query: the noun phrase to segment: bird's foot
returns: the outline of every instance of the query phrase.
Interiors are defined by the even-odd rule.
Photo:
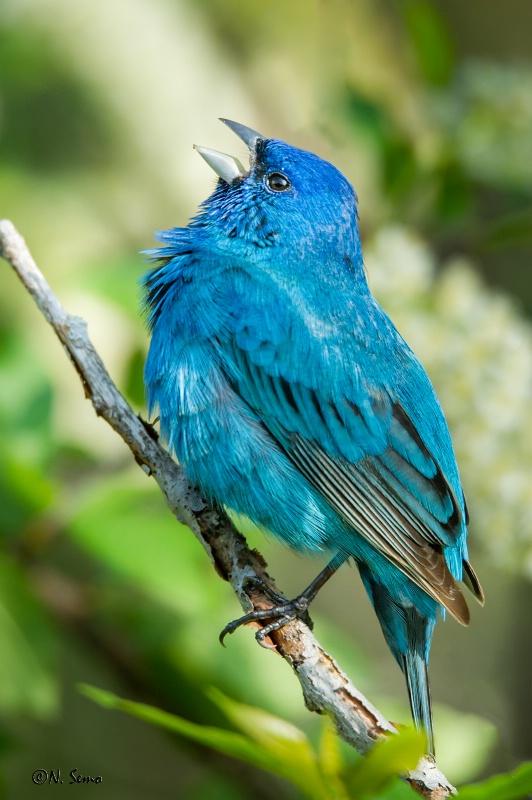
[[[269,608],[255,610],[243,616],[228,623],[220,634],[219,639],[223,646],[226,635],[234,633],[241,626],[249,623],[267,620],[272,620],[256,632],[255,637],[258,643],[267,649],[272,647],[265,642],[268,636],[296,618],[300,619],[312,629],[313,624],[308,613],[309,604],[313,598],[308,596],[304,593],[292,600],[288,601],[283,597],[273,592],[269,586],[259,579],[254,579],[253,583],[257,586],[271,598],[275,605]]]

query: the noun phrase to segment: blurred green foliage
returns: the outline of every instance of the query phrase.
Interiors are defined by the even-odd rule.
[[[137,251],[150,247],[152,230],[184,223],[212,187],[211,175],[190,148],[195,141],[240,154],[234,140],[215,120],[223,115],[310,149],[337,163],[357,188],[369,279],[376,294],[431,373],[451,426],[472,517],[472,549],[489,602],[466,633],[450,623],[438,631],[431,665],[434,689],[439,763],[450,779],[462,784],[530,758],[530,621],[532,561],[532,422],[532,332],[524,314],[532,310],[529,264],[532,253],[532,59],[480,57],[473,39],[498,24],[510,42],[512,30],[532,24],[528,9],[508,15],[494,0],[469,8],[472,42],[458,25],[459,11],[430,0],[283,1],[261,4],[230,0],[109,0],[104,4],[63,0],[4,0],[0,7],[0,214],[13,219],[66,307],[88,320],[90,334],[114,378],[136,410],[143,411],[142,366],[148,340],[138,311],[137,282],[145,266]],[[38,766],[104,774],[98,798],[281,798],[366,795],[398,800],[413,793],[397,779],[383,787],[398,767],[387,747],[406,747],[405,766],[417,743],[401,736],[363,762],[304,710],[297,683],[281,660],[257,648],[250,633],[240,632],[222,650],[216,635],[240,611],[195,539],[172,519],[157,491],[87,404],[70,363],[5,264],[0,302],[0,797],[20,797]],[[406,693],[352,571],[345,569],[315,602],[317,635],[355,680],[394,719],[408,723]],[[264,550],[281,585],[295,594],[317,571],[246,528],[253,545]],[[531,791],[529,766],[463,789],[464,798],[516,799]],[[93,699],[157,723],[151,728],[104,713],[72,689],[80,681],[108,687],[87,692]],[[272,777],[205,749],[216,741],[227,756],[230,740]],[[182,735],[169,741],[157,727],[162,721]],[[214,685],[225,697],[204,691]],[[289,770],[297,755],[301,769]]]
[[[392,800],[405,800],[419,795],[398,777],[415,769],[425,750],[425,736],[411,727],[404,728],[399,734],[379,743],[364,757],[358,756],[348,765],[344,760],[339,741],[328,720],[324,721],[321,737],[316,748],[302,730],[280,718],[256,708],[238,703],[213,688],[209,693],[212,700],[239,732],[197,724],[147,705],[122,699],[111,693],[83,684],[79,689],[88,697],[106,708],[119,710],[188,739],[279,776],[294,784],[308,800],[361,800],[372,798]],[[522,765],[514,773],[494,777],[482,783],[461,787],[458,796],[475,800],[517,800],[532,789],[532,762]]]
[[[237,703],[216,691],[211,691],[211,697],[239,732],[197,725],[149,706],[124,700],[94,687],[81,686],[82,692],[105,707],[120,710],[235,758],[254,765],[293,784],[310,800],[344,800],[377,797],[385,790],[390,791],[386,796],[393,800],[416,796],[411,789],[402,785],[396,775],[415,768],[424,750],[424,737],[412,728],[407,728],[399,735],[377,745],[366,758],[358,757],[348,767],[344,762],[338,739],[326,720],[318,745],[315,749],[305,733],[293,725],[260,709]]]

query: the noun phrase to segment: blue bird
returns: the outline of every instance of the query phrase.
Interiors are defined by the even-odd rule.
[[[150,413],[158,408],[161,433],[191,480],[212,501],[245,516],[298,551],[330,554],[331,562],[297,599],[265,612],[253,612],[227,626],[225,633],[252,619],[272,619],[258,634],[258,640],[303,612],[325,581],[348,559],[355,561],[387,642],[405,677],[415,726],[426,731],[428,752],[435,753],[427,665],[435,621],[447,611],[467,626],[470,614],[458,583],[463,581],[482,604],[483,592],[467,557],[467,510],[449,432],[441,407],[425,370],[371,294],[366,279],[357,222],[357,197],[349,182],[333,165],[310,153],[262,135],[236,122],[221,120],[250,147],[249,172],[233,157],[205,148],[196,148],[218,175],[217,187],[188,225],[157,234],[161,247],[150,252],[157,265],[143,279],[144,303],[152,339],[144,373]]]

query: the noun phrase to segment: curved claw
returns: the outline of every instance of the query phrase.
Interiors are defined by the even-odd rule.
[[[227,635],[235,632],[240,626],[252,621],[250,618],[249,620],[250,614],[246,614],[246,615],[231,621],[227,624],[219,634],[219,638],[220,644],[225,647],[225,643],[224,640]]]
[[[254,610],[228,623],[221,632],[219,636],[220,643],[225,647],[224,640],[227,635],[234,633],[240,626],[257,621],[271,619],[270,623],[258,630],[255,635],[258,643],[270,650],[270,645],[264,644],[264,639],[271,633],[278,630],[289,622],[297,618],[302,618],[312,629],[312,623],[308,615],[309,599],[303,595],[292,600],[270,608]]]
[[[292,620],[299,618],[312,630],[313,623],[308,613],[308,607],[320,589],[346,560],[346,556],[338,553],[304,591],[292,601],[287,601],[270,588],[268,584],[259,577],[255,577],[249,581],[260,587],[273,601],[276,605],[267,609],[260,609],[249,613],[229,623],[221,632],[219,638],[222,645],[227,634],[232,633],[240,626],[247,623],[270,618],[271,622],[261,628],[256,634],[256,638],[259,644],[270,649],[270,645],[265,645],[264,640],[269,634],[279,629]]]
[[[255,637],[258,644],[263,648],[269,650],[276,650],[277,648],[275,644],[269,644],[265,641],[265,637],[259,637],[258,635],[262,631],[258,631]]]
[[[259,645],[266,649],[276,649],[276,645],[270,645],[265,642],[265,639],[271,634],[295,619],[297,615],[295,614],[290,614],[285,616],[284,616],[257,631],[255,637]]]
[[[229,622],[220,633],[219,638],[220,643],[225,647],[224,640],[226,635],[234,633],[241,626],[258,620],[271,618],[276,616],[277,611],[279,614],[284,613],[284,607],[279,606],[268,609],[258,609]]]

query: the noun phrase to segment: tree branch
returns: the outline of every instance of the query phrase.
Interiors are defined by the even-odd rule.
[[[272,602],[257,584],[249,583],[250,579],[258,578],[279,594],[274,582],[266,572],[266,563],[259,553],[248,548],[245,540],[222,510],[211,508],[189,483],[184,473],[150,433],[150,429],[134,413],[112,381],[101,359],[89,340],[85,321],[65,311],[36,265],[22,237],[9,220],[0,221],[0,255],[9,262],[62,343],[77,372],[97,415],[103,417],[129,447],[139,465],[155,479],[175,517],[190,528],[208,553],[218,574],[232,586],[244,610],[268,608]],[[365,754],[376,741],[396,730],[352,684],[329,654],[324,651],[309,628],[298,619],[270,635],[275,649],[290,665],[299,679],[307,709],[330,715],[340,736],[360,753]],[[416,770],[407,776],[407,780],[420,795],[431,800],[444,800],[456,791],[430,759],[422,759]]]

